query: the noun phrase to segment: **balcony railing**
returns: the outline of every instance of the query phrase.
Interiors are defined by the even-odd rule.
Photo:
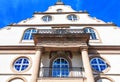
[[[82,29],[38,29],[38,32],[36,33],[43,34],[77,34],[84,33],[84,30]]]
[[[44,67],[40,68],[39,78],[40,76],[40,78],[47,77],[60,78],[71,78],[69,77],[76,78],[80,77],[83,78],[84,76],[84,71],[82,67],[78,67],[66,68],[51,68],[47,67]]]

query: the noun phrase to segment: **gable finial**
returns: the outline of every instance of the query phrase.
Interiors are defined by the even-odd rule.
[[[58,0],[57,2],[62,2],[62,0]]]
[[[56,5],[63,5],[65,4],[61,1],[63,0],[57,0]]]

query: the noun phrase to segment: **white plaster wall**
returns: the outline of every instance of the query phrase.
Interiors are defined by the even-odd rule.
[[[18,58],[19,57],[23,57],[21,56],[30,58],[30,61],[31,65],[28,71],[22,72],[25,74],[31,74],[32,72],[33,67],[32,66],[34,58],[34,55],[32,54],[0,54],[0,74],[14,74],[19,73],[13,68],[13,64],[14,60]]]
[[[31,75],[33,71],[33,64],[36,64],[32,61],[34,61],[34,54],[0,54],[0,82],[9,82],[7,81],[15,77],[22,77],[28,82],[32,81],[31,80]],[[30,58],[30,67],[26,70],[22,72],[18,72],[14,69],[13,64],[16,59],[20,57],[23,57],[21,56]],[[22,75],[19,75],[20,73]],[[16,75],[17,73],[18,75]]]
[[[107,63],[110,65],[110,69],[105,71],[104,73],[106,76],[105,77],[111,78],[114,82],[119,82],[120,81],[120,71],[119,70],[120,70],[120,65],[119,65],[119,62],[120,62],[120,54],[109,53],[109,54],[107,53],[106,54],[100,54],[100,57],[102,57],[105,61],[107,61]],[[103,82],[108,82],[104,80]],[[101,75],[102,76],[102,75]],[[103,75],[104,76],[104,75]]]
[[[42,17],[46,15],[47,14],[42,13],[44,14],[34,14],[34,17],[33,17],[29,19],[24,20],[18,23],[19,24],[23,24],[21,25],[27,24],[31,24],[29,25],[36,24],[47,24],[45,25],[50,24],[106,24],[106,23],[98,19],[97,19],[90,17],[88,13],[76,13],[76,14],[78,18],[79,19],[75,21],[71,21],[67,19],[67,16],[70,14],[50,14],[48,15],[52,16],[52,21],[46,22],[45,23],[42,19]]]
[[[25,46],[30,45],[28,46],[33,46],[34,44],[33,40],[31,41],[28,40],[27,42],[22,42],[22,38],[25,30],[29,28],[43,29],[48,29],[52,28],[48,26],[49,27],[42,26],[44,27],[38,27],[30,26],[26,27],[22,26],[24,27],[8,27],[1,29],[0,30],[0,46],[6,46],[4,45],[11,46],[17,45],[21,46]]]
[[[12,79],[16,77],[18,76],[11,75],[2,75],[4,76],[0,76],[0,82],[7,82]],[[18,75],[19,78],[20,77],[24,78],[27,82],[31,82],[31,76],[27,75],[29,76],[26,75],[25,77],[25,75],[21,76]],[[17,82],[17,81],[16,80],[16,82]]]
[[[57,12],[57,9],[62,9],[62,12],[77,12],[70,7],[72,6],[64,5],[53,5],[55,6],[50,6],[47,11],[44,12]]]
[[[118,45],[116,46],[120,45],[120,40],[119,36],[120,32],[120,29],[116,28],[118,27],[112,26],[98,26],[94,27],[91,27],[95,29],[99,36],[99,38],[101,41],[100,42],[92,43],[90,44],[93,45]]]
[[[26,29],[28,28],[20,27],[16,27],[12,28],[8,30],[6,29],[8,28],[1,29],[0,32],[0,37],[1,41],[0,39],[0,45],[9,45],[7,44],[11,45],[15,45],[19,44],[22,38],[23,33],[25,29]]]
[[[23,24],[21,25],[27,24],[31,24],[29,25],[34,24],[107,24],[105,22],[101,20],[94,17],[90,17],[90,15],[86,12],[82,12],[74,13],[77,15],[78,19],[77,21],[70,21],[67,19],[67,15],[68,15],[70,14],[61,13],[53,14],[53,12],[58,12],[55,10],[60,9],[64,10],[61,12],[78,12],[74,10],[69,6],[65,5],[53,5],[55,6],[50,6],[47,11],[46,11],[41,14],[38,13],[34,14],[32,18],[29,18],[21,21],[17,24]],[[42,19],[43,16],[47,14],[43,14],[45,13],[50,13],[52,14],[48,14],[46,15],[51,15],[52,17],[52,21],[48,22],[44,22]]]
[[[113,78],[111,79],[115,82],[120,82],[120,76],[110,76],[108,77]]]
[[[120,70],[119,72],[120,68],[120,64],[119,66],[120,58],[120,54],[114,54],[114,56],[111,52],[111,54],[101,54],[100,56],[102,57],[109,62],[110,66],[110,70],[107,72],[105,73],[108,74],[120,74]]]
[[[51,29],[51,27],[47,27],[43,26],[44,27],[12,27],[11,29],[7,30],[7,28],[1,29],[0,32],[0,43],[1,47],[3,45],[25,45],[23,46],[28,45],[32,45],[30,46],[34,45],[34,42],[32,41],[24,42],[26,43],[22,42],[22,40],[23,34],[25,30],[29,28],[44,29]],[[101,26],[96,26],[98,27],[93,26],[88,26],[93,28],[94,28],[98,34],[99,37],[98,37],[100,41],[96,42],[90,42],[90,45],[120,45],[120,39],[119,37],[120,29],[117,28],[112,26],[105,26],[107,27]],[[72,26],[69,28],[74,29],[81,29],[85,28],[85,25],[84,27],[82,26],[78,27],[80,26]],[[88,27],[87,25],[86,28],[87,27]]]
[[[98,38],[98,40],[90,40],[89,43],[91,45],[100,45],[109,46],[111,45],[116,46],[114,45],[119,46],[120,44],[120,38],[119,37],[120,33],[120,29],[118,27],[114,26],[71,26],[70,29],[82,29],[88,27],[89,27],[93,28],[96,32],[96,34]]]
[[[22,41],[23,34],[25,30],[29,28],[44,29],[51,29],[50,25],[49,27],[45,26],[47,27],[43,26],[39,27],[35,26],[37,27],[29,26],[31,27],[27,26],[29,27],[10,27],[12,28],[8,27],[4,28],[0,30],[0,44],[1,46],[8,45],[6,46],[11,45],[25,45],[23,46],[28,45],[33,46],[34,44],[33,40],[31,41]],[[120,29],[114,26],[71,26],[70,29],[82,29],[86,27],[90,27],[95,29],[97,34],[98,34],[99,37],[98,38],[99,41],[96,42],[94,39],[95,43],[94,41],[93,43],[91,39],[90,45],[118,45],[116,46],[120,45],[120,40],[119,36],[120,32]],[[9,30],[7,29],[10,28]]]
[[[81,54],[77,53],[74,52],[73,54],[72,52],[73,58],[71,59],[72,63],[72,67],[82,67],[83,66],[82,61]]]
[[[41,60],[41,67],[49,67],[50,65],[49,53],[45,53],[47,54],[43,54]]]

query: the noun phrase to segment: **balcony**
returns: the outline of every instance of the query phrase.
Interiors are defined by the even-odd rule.
[[[54,34],[58,35],[71,34],[79,34],[84,33],[84,30],[82,29],[39,29],[37,32],[37,33],[42,34]]]
[[[66,68],[51,68],[47,67],[43,67],[39,69],[41,70],[40,71],[39,78],[84,78],[84,71],[82,67],[78,67]]]
[[[68,68],[53,68],[55,69],[47,67],[42,67],[41,69],[40,67],[39,79],[38,77],[37,82],[42,82],[40,81],[45,82],[85,82],[86,79],[84,75],[84,71],[82,67],[78,67]],[[56,75],[55,73],[56,71]]]
[[[63,43],[66,45],[72,44],[73,45],[78,46],[78,44],[85,42],[83,43],[87,43],[89,41],[89,37],[90,37],[89,33],[85,33],[83,29],[38,29],[37,33],[33,34],[34,41],[35,45],[44,46],[49,46],[50,44],[50,46],[54,44],[57,45],[63,45]],[[75,43],[77,44],[74,44]]]

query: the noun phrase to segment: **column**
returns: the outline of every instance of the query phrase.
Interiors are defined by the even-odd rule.
[[[87,80],[86,82],[94,82],[94,79],[92,71],[90,64],[88,53],[88,50],[87,46],[85,47],[81,47],[81,52],[83,64],[85,73],[85,78],[86,76]]]
[[[41,60],[42,50],[44,48],[40,47],[38,47],[37,46],[36,51],[33,63],[33,67],[32,78],[31,82],[37,82],[37,80],[39,73]]]

